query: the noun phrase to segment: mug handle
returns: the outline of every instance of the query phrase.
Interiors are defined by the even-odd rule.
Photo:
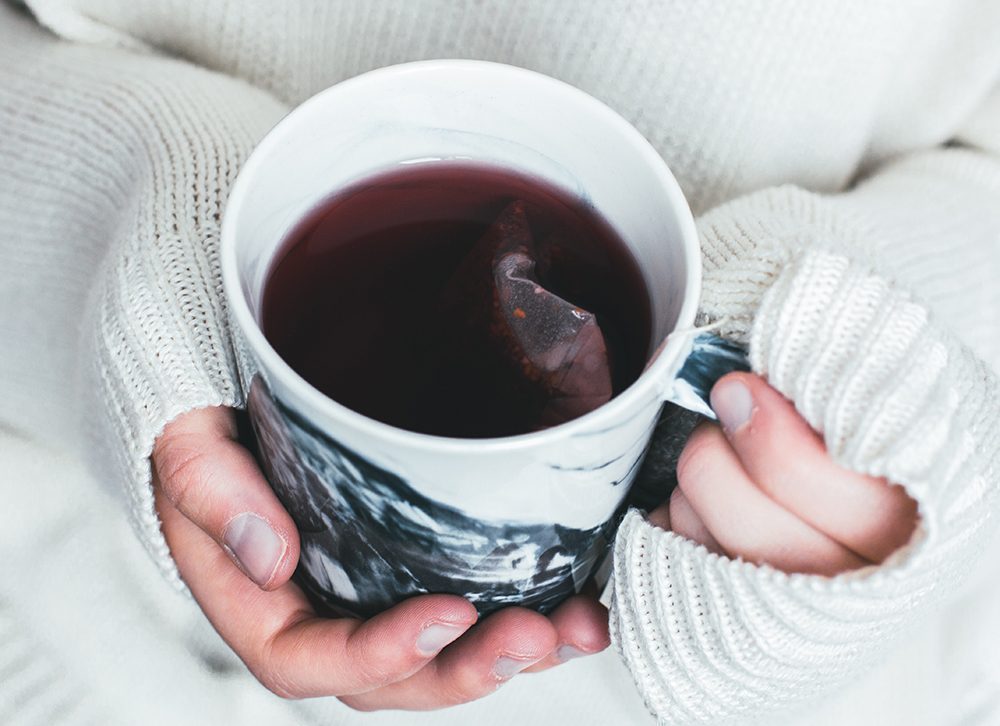
[[[709,395],[712,388],[719,379],[730,372],[739,371],[750,372],[750,367],[747,350],[741,345],[707,332],[699,332],[693,339],[691,349],[672,382],[663,395],[663,399],[712,419],[717,419],[709,402]]]

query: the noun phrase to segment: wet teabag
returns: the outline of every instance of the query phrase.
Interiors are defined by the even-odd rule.
[[[612,373],[606,341],[595,315],[546,288],[539,276],[550,255],[551,239],[536,243],[530,227],[525,202],[515,201],[508,205],[463,261],[445,292],[446,307],[459,312],[463,324],[475,329],[474,334],[487,335],[494,352],[509,368],[520,388],[539,403],[536,429],[554,426],[594,410],[612,397]]]

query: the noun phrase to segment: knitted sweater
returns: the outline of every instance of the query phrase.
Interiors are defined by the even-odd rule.
[[[526,66],[566,80],[601,98],[637,126],[671,166],[699,219],[706,267],[702,318],[750,345],[753,367],[796,403],[840,463],[903,485],[920,504],[921,524],[912,542],[885,564],[834,578],[794,575],[723,558],[629,513],[616,540],[611,615],[613,639],[650,710],[666,723],[721,723],[766,717],[855,678],[929,608],[955,590],[989,534],[996,509],[1000,293],[1000,134],[1000,3],[977,1],[764,0],[740,5],[682,0],[663,2],[335,2],[296,0],[278,5],[217,0],[28,0],[45,33],[25,12],[0,7],[0,417],[41,436],[78,443],[110,487],[124,493],[137,531],[166,576],[180,586],[152,505],[148,456],[163,425],[186,409],[211,405],[241,405],[217,269],[218,228],[228,188],[253,143],[292,105],[333,82],[381,65],[427,57],[476,57]]]

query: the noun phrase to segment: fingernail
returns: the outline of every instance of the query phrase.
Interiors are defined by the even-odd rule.
[[[561,661],[564,662],[577,658],[589,655],[590,654],[571,645],[566,644],[558,647],[556,651],[557,658]]]
[[[503,681],[508,680],[517,674],[534,664],[538,660],[513,658],[508,656],[500,656],[496,661],[493,668],[493,672],[496,678]]]
[[[729,380],[715,386],[712,390],[710,396],[712,407],[724,429],[730,432],[736,431],[750,420],[754,404],[753,399],[747,386],[738,380]]]
[[[466,628],[448,624],[436,623],[428,626],[420,633],[416,642],[416,646],[419,652],[424,655],[435,655],[446,646],[462,635]]]
[[[265,520],[253,513],[245,513],[235,517],[229,522],[224,535],[225,548],[247,576],[263,588],[271,579],[281,560],[287,547],[285,541],[279,537]]]

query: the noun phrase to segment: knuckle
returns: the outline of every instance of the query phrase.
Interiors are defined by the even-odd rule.
[[[444,683],[441,692],[442,701],[449,706],[459,705],[473,701],[498,689],[505,682],[498,679],[489,673],[485,673],[470,669],[461,669]]]
[[[696,486],[702,480],[707,469],[717,454],[720,442],[709,427],[700,428],[694,431],[685,446],[678,460],[677,467],[677,479],[682,489],[687,489],[692,486]]]
[[[161,443],[154,458],[154,463],[161,488],[166,496],[174,505],[183,510],[190,504],[194,492],[202,485],[205,475],[203,470],[207,457],[206,450],[182,436],[168,439]]]
[[[346,697],[339,697],[338,700],[349,708],[357,712],[368,713],[380,710],[379,707],[368,701],[354,697]]]
[[[745,462],[750,461],[754,483],[767,495],[780,501],[786,494],[799,488],[802,483],[824,476],[825,472],[829,472],[829,458],[822,443],[808,431],[795,429],[788,431],[766,422],[752,430],[748,443],[748,447],[742,458]]]
[[[372,633],[362,630],[354,634],[349,642],[348,658],[352,665],[352,669],[357,679],[368,687],[377,688],[391,683],[407,671],[413,660],[394,649],[388,653],[382,648],[377,637]]]
[[[257,668],[251,667],[251,671],[256,679],[269,691],[280,698],[287,700],[298,700],[306,696],[297,686],[286,678],[277,670],[270,668]]]

